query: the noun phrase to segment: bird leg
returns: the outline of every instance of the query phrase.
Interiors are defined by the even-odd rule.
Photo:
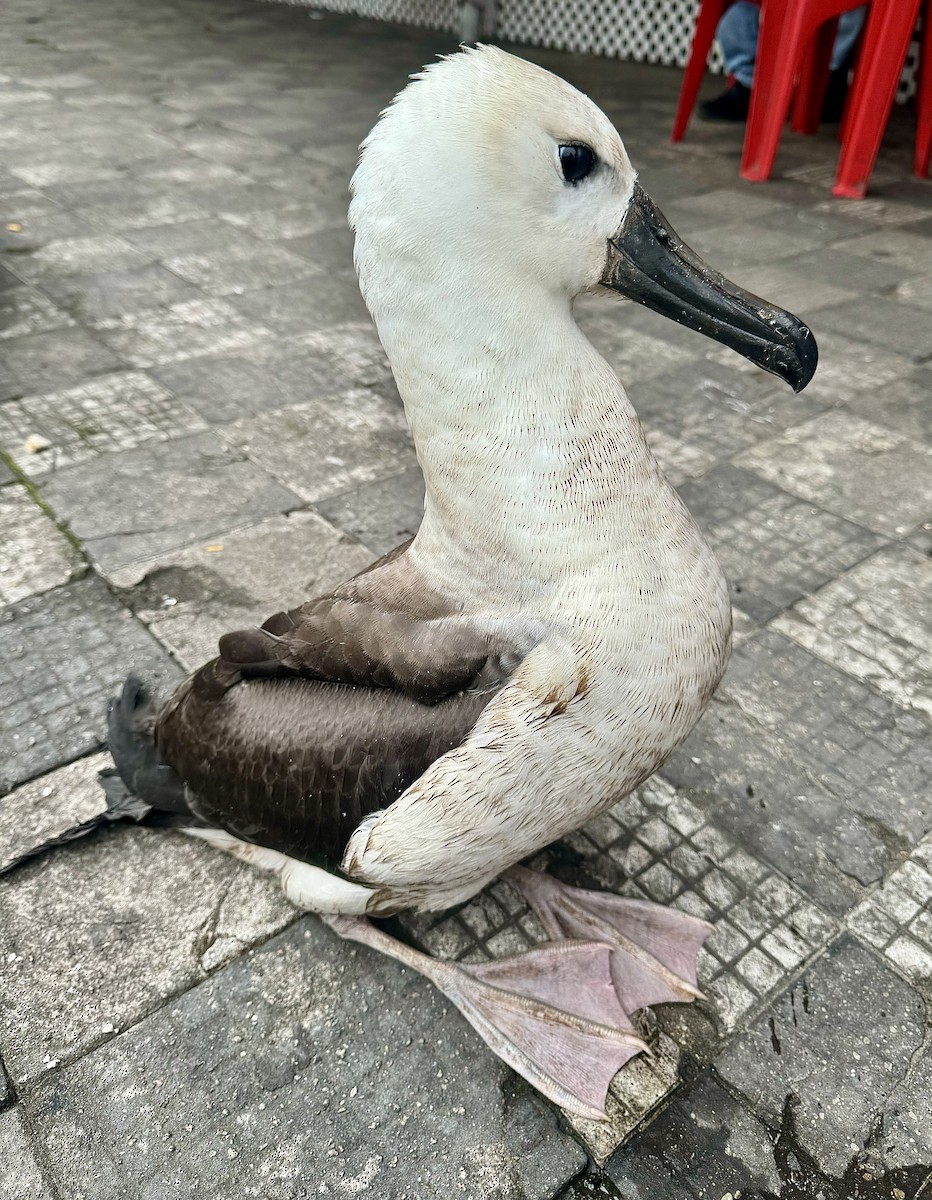
[[[612,947],[596,941],[560,940],[512,957],[473,966],[435,959],[387,935],[364,918],[322,914],[322,919],[340,936],[372,947],[425,975],[453,1003],[496,1054],[548,1098],[569,1111],[595,1119],[605,1119],[605,1100],[612,1077],[632,1056],[646,1049],[616,995],[611,968]]]
[[[522,895],[534,911],[551,939],[584,939],[606,943],[611,947],[611,974],[618,1000],[625,1012],[632,1013],[645,1006],[670,1001],[687,1002],[703,996],[697,985],[696,956],[713,928],[708,922],[674,909],[646,901],[565,886],[548,876],[517,865],[502,876]]]

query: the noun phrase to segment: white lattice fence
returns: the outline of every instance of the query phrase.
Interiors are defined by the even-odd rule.
[[[617,0],[613,3],[601,3],[596,0],[502,0],[497,6],[496,38],[512,42],[682,67],[687,59],[699,0]],[[371,18],[456,31],[460,28],[460,4],[454,0],[285,0],[333,12],[351,13]],[[918,60],[918,41],[913,41],[896,99],[903,101],[915,92],[915,77]],[[722,71],[721,57],[716,48],[709,67],[714,71]]]
[[[543,45],[579,52],[657,63],[684,65],[688,54],[697,0],[629,0],[625,3],[607,4],[588,0],[511,0],[500,7],[498,33],[505,40]]]

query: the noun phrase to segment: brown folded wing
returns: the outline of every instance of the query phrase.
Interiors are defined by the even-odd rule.
[[[403,548],[328,596],[272,618],[261,628],[223,636],[220,657],[207,664],[182,684],[160,714],[155,736],[161,757],[184,779],[194,811],[207,822],[254,843],[333,868],[338,865],[347,841],[363,816],[390,805],[437,758],[462,742],[505,675],[500,658],[509,651],[460,618],[419,580],[404,559]]]
[[[323,680],[395,690],[428,705],[469,687],[484,669],[491,654],[504,648],[492,646],[488,634],[464,621],[446,599],[425,585],[404,554],[405,545],[329,594],[269,618],[262,627],[225,634],[220,640],[220,657],[238,668],[245,678],[297,675]]]
[[[192,809],[210,825],[221,827],[246,840],[333,869],[339,864],[345,845],[363,816],[391,804],[434,760],[463,741],[491,694],[460,693],[430,707],[386,689],[362,688],[295,678],[242,681],[226,687],[226,667],[215,659],[184,684],[158,722],[157,739],[160,752],[188,784]]]

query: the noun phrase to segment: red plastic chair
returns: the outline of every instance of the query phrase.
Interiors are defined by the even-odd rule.
[[[690,52],[685,71],[670,141],[677,142],[682,140],[692,113],[706,69],[709,55],[721,17],[734,0],[700,0]]]
[[[842,148],[832,194],[840,197],[863,198],[874,166],[921,5],[921,0],[875,0],[868,19],[842,135]],[[932,140],[932,4],[927,4],[923,16],[923,34],[917,95],[917,131],[914,160],[915,174],[927,178]]]
[[[762,0],[761,26],[756,67],[740,174],[749,181],[766,180],[771,174],[784,122],[792,100],[792,129],[808,134],[817,132],[839,15],[864,4],[867,0]],[[869,14],[841,136],[842,148],[834,191],[835,195],[863,198],[877,155],[922,0],[869,0]],[[718,23],[733,0],[700,0],[697,21],[670,140],[681,141],[695,104]],[[932,152],[932,0],[926,0],[917,100],[918,124],[914,163],[917,176],[928,177]]]
[[[796,87],[790,124],[794,132],[811,135],[818,132],[826,89],[829,77],[831,57],[837,32],[838,19],[834,17],[819,27],[805,54]]]
[[[796,105],[794,125],[802,131],[812,131],[813,120],[817,126],[816,98],[820,106],[827,70],[826,47],[830,56],[838,16],[862,5],[865,0],[766,0],[762,8],[758,50],[740,173],[742,178],[752,181],[762,181],[770,178],[784,122],[789,111],[796,80],[805,69],[805,82],[801,101]],[[877,8],[904,3],[908,6],[921,0],[872,0],[868,21]]]

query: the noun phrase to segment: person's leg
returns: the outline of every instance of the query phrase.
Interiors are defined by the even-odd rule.
[[[720,95],[700,105],[700,112],[707,120],[742,121],[747,118],[759,30],[759,6],[746,0],[740,0],[725,11],[716,31],[716,39],[721,47],[727,72],[736,81]]]
[[[837,31],[830,64],[832,73],[850,67],[856,41],[863,25],[866,13],[866,8],[858,8],[842,14],[839,19]]]
[[[751,89],[758,42],[760,9],[758,5],[745,0],[740,0],[725,11],[716,31],[716,38],[721,48],[727,72],[746,88]]]

